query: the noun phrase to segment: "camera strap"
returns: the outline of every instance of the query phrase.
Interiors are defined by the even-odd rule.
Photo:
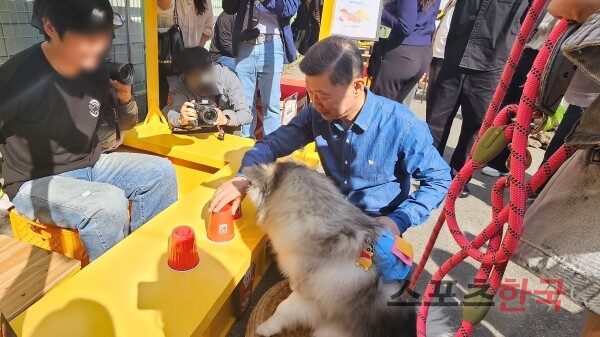
[[[246,27],[248,30],[256,28],[258,25],[258,20],[255,16],[256,0],[249,0],[249,9],[248,16],[247,27]]]
[[[173,21],[174,25],[179,25],[178,17],[177,4],[177,0],[174,0],[174,6],[173,17]]]

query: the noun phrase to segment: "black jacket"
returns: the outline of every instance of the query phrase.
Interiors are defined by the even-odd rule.
[[[504,67],[521,25],[522,20],[530,3],[526,0],[459,0],[456,5],[449,32],[446,45],[452,48],[445,48],[445,62],[468,69],[485,71],[496,70]]]

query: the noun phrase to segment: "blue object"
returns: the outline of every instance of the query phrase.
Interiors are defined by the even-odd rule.
[[[418,46],[430,46],[435,28],[435,23],[440,7],[440,0],[434,0],[426,9],[420,8],[419,0],[394,0],[387,2],[382,12],[381,24],[385,26],[390,27],[392,32],[390,36],[390,40],[398,44]]]
[[[348,200],[371,216],[387,216],[395,222],[402,233],[410,227],[422,224],[443,200],[451,181],[449,167],[432,144],[433,140],[427,125],[418,118],[402,104],[374,94],[367,89],[365,103],[355,122],[345,131],[339,120],[329,121],[324,120],[311,104],[301,112],[287,125],[283,126],[257,143],[243,158],[241,168],[263,163],[273,162],[278,158],[286,156],[314,141],[326,175],[331,178]],[[420,188],[410,195],[411,178],[420,182]]]
[[[378,271],[380,278],[384,284],[405,280],[411,269],[411,265],[410,267],[391,252],[395,242],[395,237],[391,232],[385,231],[378,241],[373,244],[375,253],[372,260]]]

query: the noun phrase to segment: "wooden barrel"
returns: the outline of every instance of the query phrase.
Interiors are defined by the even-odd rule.
[[[287,280],[285,280],[275,285],[264,294],[253,310],[250,316],[245,335],[247,337],[261,337],[255,333],[257,327],[273,315],[278,305],[290,295],[291,291]],[[309,329],[303,328],[298,328],[291,331],[286,330],[276,336],[283,337],[311,337],[313,332]]]

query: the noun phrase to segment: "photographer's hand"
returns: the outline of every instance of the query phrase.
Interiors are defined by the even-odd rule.
[[[129,103],[133,99],[132,92],[132,86],[130,85],[126,85],[114,80],[110,80],[110,82],[111,86],[115,89],[119,102],[121,105],[125,105]]]
[[[229,120],[223,113],[221,109],[216,108],[215,110],[217,111],[218,115],[217,120],[214,124],[214,125],[219,126],[224,126],[229,125]]]
[[[182,107],[180,111],[180,116],[179,120],[180,126],[185,126],[190,124],[190,122],[196,121],[198,117],[195,109],[194,108],[195,101],[193,99],[192,102],[185,102]]]

